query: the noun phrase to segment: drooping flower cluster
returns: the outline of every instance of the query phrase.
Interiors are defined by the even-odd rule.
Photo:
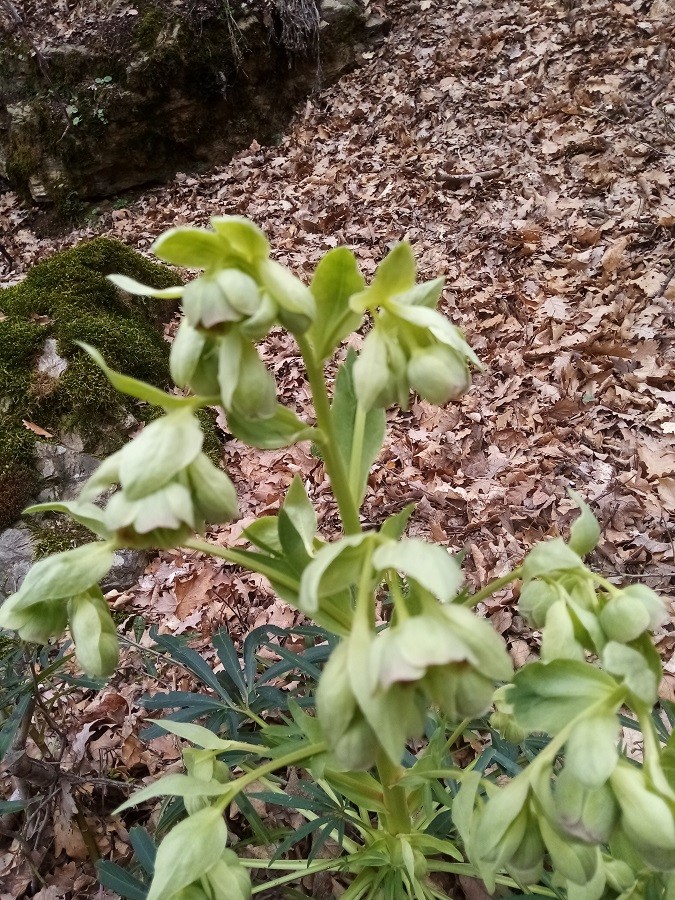
[[[411,388],[429,402],[440,405],[461,396],[470,386],[470,364],[480,368],[480,363],[459,330],[435,308],[440,298],[443,285],[442,278],[416,286],[415,260],[410,245],[404,242],[397,245],[379,266],[371,285],[351,298],[350,307],[357,312],[370,311],[373,318],[373,328],[367,336],[354,369],[355,390],[360,401],[366,409],[388,406],[396,401],[405,410]]]
[[[23,640],[44,644],[61,636],[69,623],[74,641],[78,660],[88,674],[101,677],[111,674],[117,664],[119,651],[115,626],[106,603],[97,584],[111,569],[114,558],[114,548],[110,541],[99,541],[39,560],[29,571],[19,589],[0,606],[0,628],[15,629]]]
[[[601,898],[606,887],[630,897],[644,867],[666,873],[675,869],[675,787],[667,776],[651,716],[646,713],[656,701],[661,665],[646,632],[663,624],[666,612],[661,598],[644,585],[618,588],[588,570],[581,559],[598,541],[599,529],[588,507],[575,497],[583,512],[572,527],[569,544],[558,538],[536,546],[523,562],[519,609],[532,626],[542,630],[542,661],[521,669],[510,684],[499,690],[492,724],[513,741],[521,742],[529,732],[549,733],[554,739],[550,750],[545,750],[529,768],[485,803],[476,814],[469,839],[482,875],[490,882],[498,868],[505,868],[522,883],[536,883],[543,873],[546,853],[559,876],[567,880],[568,893]],[[621,756],[619,710],[624,703],[636,712],[644,738],[644,764],[638,767]],[[561,771],[555,771],[555,762],[562,749],[565,762]],[[610,846],[615,859],[606,859],[600,848]],[[585,660],[588,653],[599,658],[600,668]]]
[[[458,564],[443,548],[412,539],[397,541],[384,539],[379,534],[344,539],[321,550],[303,573],[300,596],[301,609],[322,609],[322,604],[342,595],[347,584],[362,576],[363,568],[371,565],[375,582],[389,573],[403,572],[409,595],[397,599],[394,624],[379,631],[358,611],[349,634],[333,652],[323,672],[317,692],[317,713],[337,763],[347,769],[369,768],[382,749],[398,765],[408,738],[421,735],[430,703],[439,709],[452,723],[481,714],[489,707],[496,682],[509,679],[513,668],[501,639],[490,625],[465,608],[450,602],[462,582]]]
[[[255,346],[277,322],[297,334],[306,331],[315,317],[316,307],[312,292],[287,269],[269,257],[269,244],[262,231],[250,221],[236,216],[223,216],[210,219],[213,230],[183,227],[171,229],[154,244],[152,252],[169,263],[204,270],[203,274],[184,287],[157,291],[123,276],[110,276],[116,285],[129,292],[149,296],[182,298],[184,317],[172,346],[170,358],[171,374],[177,385],[202,395],[217,397],[236,428],[240,420],[267,421],[279,415],[274,377],[262,360]]]
[[[106,460],[85,485],[81,493],[82,500],[89,501],[113,487],[118,488],[106,503],[102,522],[115,537],[119,546],[138,547],[175,547],[192,534],[203,531],[206,522],[219,523],[234,519],[237,514],[236,492],[228,476],[211,462],[202,451],[203,434],[199,423],[190,407],[182,407],[148,424],[140,435]]]

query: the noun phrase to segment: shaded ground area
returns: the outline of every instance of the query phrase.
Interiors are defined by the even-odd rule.
[[[489,2],[391,1],[382,5],[394,24],[389,38],[361,68],[312,100],[277,147],[253,146],[204,178],[178,174],[173,184],[103,208],[92,224],[57,240],[39,237],[31,214],[10,194],[0,197],[6,279],[9,283],[49,251],[95,233],[112,234],[145,251],[162,230],[178,223],[203,224],[212,214],[235,213],[249,216],[265,229],[279,258],[307,277],[327,248],[347,243],[370,274],[393,242],[407,236],[414,244],[423,277],[446,276],[445,309],[465,331],[485,366],[468,398],[441,411],[417,402],[406,415],[392,412],[388,443],[372,474],[363,517],[373,526],[411,500],[418,500],[410,531],[465,551],[468,579],[481,584],[518,562],[532,542],[565,528],[574,514],[565,489],[579,490],[601,521],[603,538],[592,562],[611,579],[640,578],[672,598],[675,570],[675,382],[673,365],[675,182],[675,49],[675,7],[670,2]],[[113,600],[118,608],[176,634],[197,628],[206,646],[211,632],[225,622],[234,638],[258,624],[292,624],[295,615],[254,579],[179,552],[158,559],[137,588]],[[244,518],[235,533],[254,515],[276,510],[294,472],[300,472],[318,504],[323,532],[329,536],[337,526],[321,463],[304,444],[287,452],[253,452],[227,439],[223,459],[239,490]],[[80,770],[102,771],[102,755],[144,779],[165,766],[173,740],[146,749],[136,738],[140,684],[114,683],[106,696],[132,714],[122,729],[112,724],[90,744],[84,734],[92,698],[64,700],[71,738],[81,741]],[[308,401],[295,348],[285,336],[273,334],[265,348],[287,401],[303,408]],[[536,650],[536,637],[527,633],[508,595],[491,602],[486,609],[519,663]],[[670,625],[657,641],[667,667],[662,695],[675,698],[674,630]],[[231,537],[225,529],[213,537],[223,543]]]

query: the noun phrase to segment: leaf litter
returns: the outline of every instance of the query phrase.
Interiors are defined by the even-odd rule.
[[[373,528],[412,500],[417,503],[409,531],[465,553],[466,577],[477,586],[515,566],[533,542],[565,532],[576,513],[566,490],[579,490],[601,521],[602,539],[590,562],[612,582],[642,578],[672,600],[675,575],[675,378],[673,364],[675,205],[675,7],[666,0],[572,4],[550,0],[504,0],[496,3],[387,0],[377,8],[393,23],[388,39],[364,54],[362,66],[307,102],[277,146],[253,145],[207,175],[178,174],[171,183],[139,193],[122,211],[103,201],[98,219],[57,238],[43,235],[35,216],[10,192],[0,195],[3,280],[11,284],[47,254],[94,234],[114,235],[145,253],[162,230],[177,224],[206,224],[211,214],[246,214],[265,229],[277,257],[306,279],[326,250],[343,243],[353,248],[367,276],[398,239],[412,241],[422,277],[445,276],[444,309],[464,331],[485,366],[468,397],[442,410],[414,401],[407,413],[391,412],[387,442],[370,476],[362,521]],[[298,616],[271,593],[263,580],[188,551],[158,554],[136,586],[108,597],[120,614],[141,625],[136,644],[150,649],[149,625],[171,634],[187,634],[215,666],[210,634],[225,625],[235,642],[259,624],[291,626]],[[189,675],[158,663],[157,675],[139,684],[137,650],[129,649],[124,668],[102,695],[74,694],[62,702],[71,770],[101,777],[114,765],[127,777],[149,778],[178,764],[176,742],[168,736],[146,745],[136,737],[145,713],[137,703],[143,692],[190,686]],[[211,532],[212,540],[227,545],[257,515],[276,512],[294,474],[300,473],[318,510],[320,529],[330,538],[338,524],[322,464],[305,444],[282,451],[251,451],[225,433],[223,458],[240,496],[242,520]],[[302,413],[310,405],[297,350],[288,336],[273,332],[263,351],[280,382],[280,399]],[[512,592],[503,592],[481,607],[507,641],[517,665],[533,657],[538,643],[514,609]],[[81,852],[64,829],[62,816],[50,886],[67,885],[53,897],[89,896],[86,884],[78,894],[64,874]],[[123,822],[92,816],[104,854],[125,858]],[[656,638],[666,667],[661,696],[675,700],[672,622]],[[5,857],[5,872],[23,877]]]

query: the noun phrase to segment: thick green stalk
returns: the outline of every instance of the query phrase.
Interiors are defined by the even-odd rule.
[[[386,821],[386,830],[393,836],[400,834],[411,834],[412,825],[407,803],[406,790],[398,782],[403,771],[401,766],[394,765],[385,752],[381,750],[377,760],[377,767],[383,789],[384,805],[387,810]]]
[[[358,497],[361,489],[361,464],[365,431],[366,417],[366,412],[361,404],[357,402],[355,417],[348,477],[352,497]]]
[[[296,339],[304,361],[312,394],[319,433],[316,440],[320,444],[326,469],[346,534],[356,534],[362,531],[357,507],[350,486],[348,474],[337,444],[337,440],[330,409],[330,403],[322,365],[316,359],[310,344],[304,336],[296,334]]]

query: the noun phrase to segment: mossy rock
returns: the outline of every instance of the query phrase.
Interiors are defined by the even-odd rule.
[[[97,347],[112,367],[162,388],[169,387],[168,346],[161,334],[161,323],[173,310],[165,302],[126,295],[105,279],[108,274],[119,272],[160,289],[177,283],[177,275],[163,265],[154,264],[115,239],[98,238],[59,253],[34,267],[22,283],[0,291],[0,380],[0,426],[4,437],[0,445],[0,528],[15,522],[26,501],[35,494],[37,475],[34,466],[35,442],[43,439],[23,423],[34,424],[53,435],[56,441],[68,434],[79,434],[85,452],[97,456],[113,453],[128,439],[129,425],[146,420],[154,413],[148,406],[116,393],[100,370],[74,342],[80,339]],[[45,346],[54,348],[65,370],[56,372],[43,365]]]

